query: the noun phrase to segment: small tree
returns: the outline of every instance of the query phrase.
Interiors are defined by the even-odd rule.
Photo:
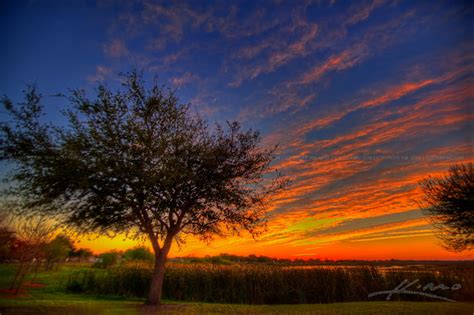
[[[78,248],[80,249],[74,249],[74,250],[70,252],[69,257],[80,262],[89,260],[90,258],[94,256],[93,252],[91,250],[82,248]]]
[[[18,236],[14,248],[14,255],[19,263],[18,267],[10,288],[11,290],[15,290],[15,294],[18,293],[27,274],[33,270],[34,264],[38,266],[43,256],[44,248],[48,241],[50,241],[52,233],[54,232],[54,227],[48,224],[44,218],[34,217],[30,217],[19,221],[16,225],[15,234]]]
[[[47,271],[53,269],[54,265],[65,261],[68,256],[74,251],[74,245],[70,238],[62,234],[58,234],[54,239],[47,243],[44,249],[44,254],[46,262],[46,266],[45,267]]]
[[[0,262],[5,261],[11,259],[11,248],[15,241],[16,237],[13,229],[10,224],[7,212],[2,208],[0,208]]]
[[[92,265],[96,268],[109,268],[114,266],[117,265],[120,259],[121,254],[115,251],[111,251],[109,252],[103,253],[98,256],[98,260]]]
[[[150,240],[155,257],[154,269],[148,299],[148,304],[156,304],[160,302],[165,265],[173,240],[180,241],[183,234],[191,234],[208,241],[213,235],[224,235],[227,231],[236,233],[243,229],[255,236],[259,234],[264,226],[264,211],[269,195],[283,187],[284,182],[269,172],[275,148],[259,149],[260,134],[252,130],[242,131],[239,122],[228,123],[226,128],[219,125],[210,128],[200,116],[191,113],[189,106],[180,104],[173,91],[164,89],[155,82],[147,90],[140,76],[133,73],[126,76],[123,89],[114,92],[99,84],[96,100],[89,100],[81,90],[74,91],[69,99],[72,106],[64,111],[69,125],[65,127],[55,126],[42,122],[41,97],[33,86],[25,92],[25,102],[16,107],[7,97],[2,102],[14,121],[2,125],[3,147],[6,158],[16,162],[17,167],[10,179],[17,184],[13,192],[22,196],[31,205],[42,205],[46,213],[57,216],[80,231],[107,234],[111,232],[127,232],[132,236],[145,236]]]
[[[430,217],[432,222],[439,230],[438,236],[443,241],[445,248],[458,252],[471,249],[474,242],[474,179],[473,164],[469,163],[464,165],[456,165],[451,167],[447,176],[441,177],[429,177],[419,182],[424,193],[424,196],[420,203],[424,213]]]
[[[3,226],[0,226],[0,262],[2,261],[6,261],[10,259],[11,259],[11,248],[13,244],[15,241],[15,237],[14,232],[7,227]]]

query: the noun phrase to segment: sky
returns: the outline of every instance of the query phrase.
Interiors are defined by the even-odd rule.
[[[54,95],[80,87],[92,94],[99,81],[115,89],[120,84],[119,73],[141,68],[148,79],[154,76],[174,89],[183,103],[188,103],[209,121],[240,120],[245,127],[261,130],[264,146],[280,145],[274,165],[292,182],[288,189],[278,194],[267,210],[269,221],[268,231],[256,240],[245,234],[218,239],[208,245],[189,237],[181,248],[174,246],[171,256],[200,256],[227,253],[243,255],[253,254],[287,258],[358,259],[473,259],[473,252],[451,253],[442,248],[433,227],[418,208],[416,201],[421,195],[417,182],[428,175],[443,175],[452,164],[473,161],[473,40],[472,36],[473,6],[467,1],[191,1],[0,1],[0,92],[18,102],[27,84],[35,83],[42,93],[48,119],[59,124],[65,123],[59,112],[68,104]],[[99,252],[137,245],[133,240],[98,238],[91,236],[82,239],[78,245]],[[9,166],[2,164],[0,173],[5,174]],[[0,119],[7,119],[3,111]]]

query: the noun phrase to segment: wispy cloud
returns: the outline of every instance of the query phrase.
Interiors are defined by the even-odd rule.
[[[201,26],[210,18],[211,14],[210,10],[200,11],[193,9],[186,4],[182,3],[177,5],[169,6],[150,1],[145,1],[142,16],[144,24],[158,25],[161,34],[168,34],[166,38],[170,38],[176,41],[180,41],[187,27],[196,28]]]
[[[246,47],[242,49],[237,53],[237,57],[246,59],[255,57],[265,50],[269,50],[268,51],[263,62],[257,61],[244,66],[238,72],[233,80],[229,85],[233,87],[238,87],[245,81],[254,79],[263,74],[270,73],[275,71],[282,66],[297,58],[307,55],[310,51],[309,48],[312,41],[316,38],[318,31],[317,24],[311,23],[300,23],[298,27],[302,27],[301,36],[292,42],[285,42],[283,33],[278,39],[260,43],[258,46]],[[296,32],[294,29],[290,32]]]
[[[118,58],[127,56],[130,53],[126,46],[124,41],[119,39],[115,39],[103,45],[103,50],[106,55],[113,58]]]
[[[398,17],[384,24],[368,29],[362,37],[355,40],[347,47],[338,52],[330,55],[324,62],[317,64],[309,70],[303,73],[299,79],[294,82],[290,82],[290,85],[297,84],[310,84],[316,82],[329,73],[341,71],[349,69],[365,61],[370,57],[380,52],[396,41],[405,38],[403,37],[399,38],[397,29],[405,22],[409,19],[414,17],[413,12],[409,12],[402,17]]]
[[[171,82],[174,86],[179,87],[186,85],[200,78],[196,75],[190,72],[186,72],[180,76],[174,77],[171,80]]]
[[[99,81],[104,81],[112,74],[112,70],[106,66],[98,65],[97,67],[96,65],[95,73],[93,74],[88,75],[86,79],[91,83],[95,83]]]
[[[264,53],[263,59],[258,59],[247,64],[241,65],[242,69],[238,71],[230,85],[234,87],[238,87],[245,81],[252,80],[263,74],[270,73],[275,71],[282,66],[294,60],[316,52],[323,48],[326,48],[339,43],[346,35],[348,27],[366,20],[375,9],[385,2],[376,0],[366,3],[353,5],[338,22],[338,26],[331,29],[326,21],[321,21],[323,26],[321,31],[319,21],[308,21],[305,15],[307,7],[303,5],[293,10],[291,23],[274,32],[272,36],[265,38],[257,44],[253,44],[242,48],[233,55],[240,59],[252,59]],[[368,49],[362,45],[351,49],[359,51],[347,52],[343,53],[340,57],[335,56],[329,59],[326,65],[322,65],[320,71],[328,70],[335,67],[340,69],[354,65],[358,60],[362,60],[364,56],[356,56],[362,54],[368,54]],[[321,38],[317,38],[319,33],[323,33]],[[290,39],[298,35],[294,41]]]
[[[214,120],[237,119],[264,132],[265,146],[280,142],[280,157],[273,163],[291,182],[291,187],[277,195],[268,209],[269,232],[256,244],[249,238],[231,238],[205,248],[206,254],[228,251],[245,254],[253,252],[299,257],[326,255],[336,257],[348,247],[376,251],[385,240],[400,244],[408,237],[417,237],[434,253],[432,228],[417,209],[414,200],[421,195],[417,182],[428,174],[442,175],[452,163],[472,160],[472,137],[468,134],[474,118],[469,106],[474,100],[472,89],[473,60],[472,47],[465,39],[466,12],[462,6],[455,5],[374,0],[350,3],[311,1],[299,2],[283,1],[229,5],[221,2],[189,3],[147,1],[126,5],[107,34],[110,38],[101,46],[108,63],[98,62],[95,71],[86,78],[90,81],[103,81],[124,64],[142,65],[147,71],[158,74],[173,86],[181,88],[196,110]],[[187,253],[203,254],[204,248],[192,240]]]

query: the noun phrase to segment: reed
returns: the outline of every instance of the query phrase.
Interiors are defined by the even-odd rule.
[[[395,289],[404,279],[411,281],[418,279],[422,286],[431,283],[437,285],[442,283],[450,287],[457,282],[463,286],[457,290],[447,290],[425,291],[459,301],[474,301],[474,274],[471,268],[420,269],[382,270],[370,266],[364,267],[346,268],[342,267],[314,268],[283,267],[267,265],[238,264],[226,265],[204,264],[179,264],[173,263],[168,265],[165,276],[163,298],[173,300],[226,303],[263,304],[335,303],[340,302],[379,300],[385,299],[386,295],[369,298],[368,294],[372,292]],[[92,269],[71,274],[67,282],[67,289],[72,292],[105,295],[121,295],[139,297],[145,297],[149,286],[151,274],[151,265],[143,263],[129,263],[106,270]],[[433,299],[418,295],[394,295],[391,300],[428,301]],[[409,289],[417,290],[416,286]]]

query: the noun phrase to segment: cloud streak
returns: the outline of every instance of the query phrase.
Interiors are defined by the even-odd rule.
[[[269,230],[257,244],[250,237],[230,238],[205,247],[192,238],[183,253],[201,255],[230,251],[242,254],[254,253],[285,257],[345,257],[349,256],[393,258],[383,253],[383,242],[392,243],[396,257],[454,257],[437,247],[431,227],[417,210],[415,201],[420,195],[417,182],[426,176],[443,174],[453,163],[472,161],[474,157],[470,132],[474,126],[472,80],[474,56],[466,36],[473,13],[456,3],[407,2],[374,0],[350,3],[337,1],[275,1],[226,4],[218,1],[191,3],[149,1],[102,5],[110,26],[98,35],[99,58],[86,67],[92,73],[83,75],[88,82],[107,81],[115,73],[139,66],[162,79],[182,94],[184,101],[211,120],[223,121],[238,118],[245,126],[261,130],[267,147],[280,142],[278,157],[274,164],[292,183],[289,189],[278,194],[268,209]],[[422,252],[404,250],[403,244],[408,237],[417,238],[416,244],[424,248]]]

